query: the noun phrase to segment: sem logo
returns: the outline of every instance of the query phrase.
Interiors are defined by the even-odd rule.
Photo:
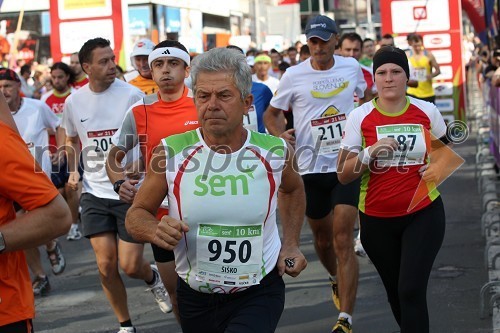
[[[251,170],[243,174],[237,176],[233,175],[221,176],[223,175],[215,175],[208,177],[205,175],[198,175],[195,179],[195,184],[197,188],[193,193],[197,196],[204,196],[208,194],[215,196],[224,196],[228,191],[231,196],[242,195],[248,195],[249,191],[248,186],[248,177],[253,178]]]

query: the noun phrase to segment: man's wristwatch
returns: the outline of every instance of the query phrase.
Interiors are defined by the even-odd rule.
[[[121,179],[123,180],[120,180],[116,181],[113,185],[113,189],[118,195],[121,186],[125,181],[126,180]]]
[[[0,253],[2,253],[5,249],[6,247],[4,238],[2,233],[0,231]]]

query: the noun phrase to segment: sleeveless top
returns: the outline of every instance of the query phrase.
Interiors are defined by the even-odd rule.
[[[432,86],[432,81],[427,80],[427,75],[431,75],[431,70],[430,59],[427,55],[427,53],[424,49],[424,52],[421,57],[417,60],[413,54],[409,57],[409,61],[411,65],[411,70],[413,71],[412,76],[418,80],[418,87],[414,88],[408,86],[407,93],[418,98],[427,98],[436,95]]]
[[[276,266],[281,244],[276,223],[277,195],[281,180],[282,171],[286,157],[286,143],[280,138],[247,130],[247,139],[238,151],[228,154],[221,154],[211,150],[203,139],[199,128],[185,133],[171,136],[162,140],[167,153],[166,177],[170,207],[170,216],[181,220],[188,224],[190,229],[184,236],[174,250],[177,274],[194,290],[205,293],[236,293],[256,284]]]

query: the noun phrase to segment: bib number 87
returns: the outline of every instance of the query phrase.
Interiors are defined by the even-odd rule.
[[[412,151],[414,148],[416,141],[416,135],[398,135],[396,138],[395,135],[388,135],[389,138],[391,138],[395,139],[398,143],[399,144],[398,151],[408,151],[406,150]],[[409,144],[409,148],[408,145],[408,141],[410,141]]]
[[[229,258],[226,258],[222,260],[225,263],[233,263],[238,256],[239,262],[244,263],[248,262],[251,256],[251,245],[250,241],[246,240],[242,241],[237,247],[237,242],[229,240],[225,242],[224,251],[222,249],[222,245],[220,241],[215,238],[208,243],[208,251],[214,255],[208,259],[211,261],[215,261],[219,259],[223,252],[229,254]],[[236,254],[236,247],[238,252]]]

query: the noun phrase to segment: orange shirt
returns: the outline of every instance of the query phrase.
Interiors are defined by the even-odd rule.
[[[148,165],[155,148],[160,144],[160,140],[171,135],[183,133],[187,131],[199,128],[197,112],[194,103],[191,90],[185,86],[182,97],[175,101],[169,102],[163,101],[158,93],[147,96],[143,99],[144,103],[135,106],[132,110],[134,117],[138,137],[142,154],[145,158],[145,165]],[[164,215],[168,214],[167,209],[159,208],[156,216],[159,220]]]
[[[140,75],[138,75],[138,76],[128,82],[129,84],[133,85],[142,91],[144,94],[149,95],[158,92],[159,88],[154,80],[145,78]]]
[[[35,162],[21,137],[8,126],[0,121],[0,157],[0,168],[5,177],[0,177],[0,225],[4,225],[15,219],[15,213],[12,202],[15,201],[28,211],[47,204],[57,196],[58,192],[49,179]],[[23,250],[0,254],[0,326],[23,320],[34,318],[35,312],[33,291],[26,261]]]
[[[159,92],[153,96],[146,96],[144,100],[146,104],[139,104],[132,108],[133,113],[142,154],[145,158],[146,166],[148,163],[154,150],[160,142],[160,140],[171,135],[178,134],[198,128],[198,118],[191,91],[185,86],[182,97],[175,101],[170,102],[166,102],[160,99]]]

